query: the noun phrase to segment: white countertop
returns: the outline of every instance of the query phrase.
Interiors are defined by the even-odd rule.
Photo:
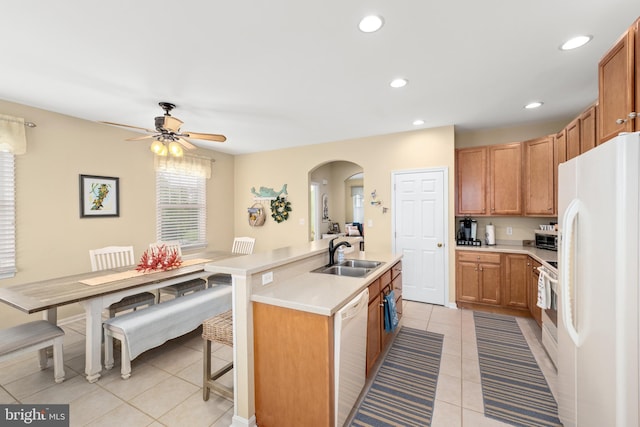
[[[553,271],[557,271],[557,269],[549,264],[548,261],[557,261],[558,255],[556,251],[554,251],[543,249],[539,249],[534,246],[510,245],[503,245],[483,246],[463,246],[465,245],[456,246],[456,251],[477,251],[492,252],[528,254],[547,267],[553,269]]]
[[[319,273],[307,272],[264,289],[252,294],[252,301],[324,315],[331,316],[362,291],[385,271],[392,267],[397,261],[401,259],[401,255],[385,254],[377,254],[365,252],[356,252],[347,255],[344,259],[363,259],[384,262],[365,278],[356,278]]]

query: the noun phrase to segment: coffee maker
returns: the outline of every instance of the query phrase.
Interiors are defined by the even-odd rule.
[[[466,245],[479,246],[481,245],[481,241],[477,239],[477,221],[472,219],[468,217],[464,217],[466,218],[460,220],[457,241],[457,245]]]

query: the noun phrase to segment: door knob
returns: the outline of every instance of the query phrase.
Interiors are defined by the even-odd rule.
[[[442,243],[438,243],[437,246],[437,247],[441,247],[444,245]]]

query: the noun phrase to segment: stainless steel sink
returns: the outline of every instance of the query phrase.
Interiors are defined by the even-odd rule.
[[[356,267],[363,268],[368,268],[372,269],[377,267],[381,265],[383,263],[382,262],[366,260],[349,259],[337,264],[340,266]]]
[[[365,277],[383,263],[377,261],[357,260],[346,260],[339,264],[331,266],[324,266],[311,271],[313,272],[334,275],[361,278]]]

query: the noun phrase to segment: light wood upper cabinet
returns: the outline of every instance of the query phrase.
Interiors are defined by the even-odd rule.
[[[637,87],[638,78],[635,71],[638,60],[635,53],[635,42],[638,38],[638,20],[618,41],[601,60],[598,67],[599,87],[598,143],[602,143],[614,137],[621,132],[631,132],[636,130],[637,119],[630,118],[630,113],[636,112],[636,98],[640,104]]]
[[[519,141],[518,143],[494,145],[488,147],[489,175],[488,179],[489,189],[489,215],[521,215],[523,211],[522,206],[522,145]]]
[[[565,129],[566,139],[566,160],[569,160],[579,155],[580,153],[580,121],[579,117],[570,122]]]
[[[597,108],[595,104],[581,114],[579,118],[580,122],[580,152],[581,154],[593,148],[597,145]]]
[[[459,215],[486,215],[486,192],[487,151],[485,147],[471,148],[456,150],[456,213]]]
[[[524,201],[525,215],[538,216],[553,216],[557,213],[554,201],[555,185],[554,159],[555,139],[552,135],[532,140],[523,143],[524,155]]]

